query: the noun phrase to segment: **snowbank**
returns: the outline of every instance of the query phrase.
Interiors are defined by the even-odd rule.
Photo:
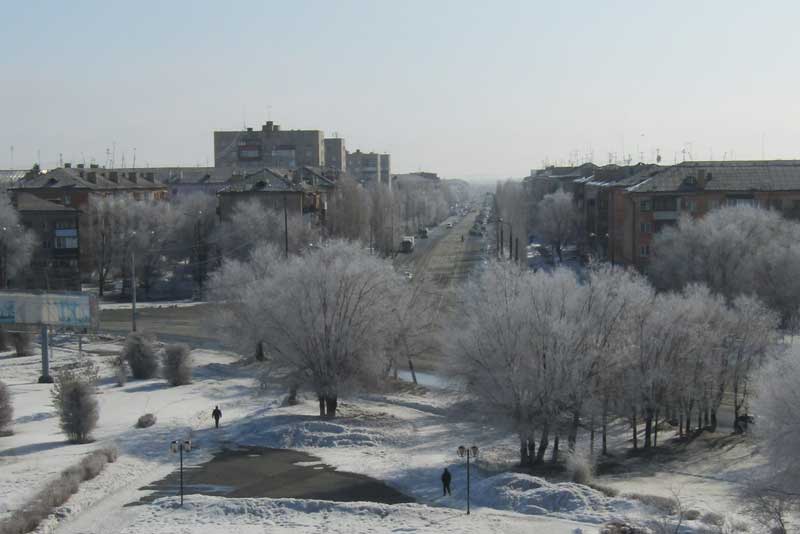
[[[161,499],[145,509],[134,524],[123,530],[121,534],[157,534],[177,532],[191,532],[195,534],[215,534],[219,532],[256,533],[307,533],[346,534],[402,532],[425,534],[452,532],[467,534],[483,534],[498,533],[517,534],[537,532],[552,534],[586,534],[599,531],[594,527],[556,519],[522,516],[508,512],[478,511],[468,516],[462,512],[444,508],[435,508],[416,504],[386,505],[371,503],[337,503],[325,501],[286,499],[228,499],[216,497],[189,496],[182,509],[177,498]]]

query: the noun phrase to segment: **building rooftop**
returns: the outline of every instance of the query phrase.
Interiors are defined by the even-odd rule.
[[[665,168],[637,184],[631,184],[628,190],[634,192],[689,192],[701,190],[710,191],[780,191],[800,189],[800,160],[774,160],[770,161],[728,161],[686,162]]]
[[[80,168],[56,168],[38,175],[29,177],[16,183],[13,189],[17,190],[50,188],[57,189],[85,189],[96,190],[137,189],[147,190],[158,189],[164,189],[165,185],[155,179],[155,171],[148,169],[141,170],[129,169]],[[134,173],[137,177],[133,179],[128,178],[130,173]]]
[[[73,207],[63,205],[58,203],[43,199],[32,194],[23,192],[20,192],[15,195],[14,203],[18,211],[24,211],[75,212],[80,211]]]
[[[219,193],[263,192],[303,192],[304,189],[302,185],[294,183],[291,177],[293,173],[287,169],[267,168],[265,167],[257,171],[243,175],[245,176],[235,175],[230,179],[230,183],[219,191]]]

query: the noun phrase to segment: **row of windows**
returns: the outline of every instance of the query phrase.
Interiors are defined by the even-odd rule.
[[[708,205],[709,209],[714,209],[724,206],[738,206],[768,207],[774,209],[782,210],[787,209],[800,210],[800,199],[770,199],[765,206],[758,199],[752,198],[727,198],[725,199],[710,199]],[[693,198],[663,197],[656,197],[652,199],[641,200],[639,205],[640,211],[646,212],[653,211],[677,211],[679,204],[683,211],[697,212],[699,208],[698,200]]]

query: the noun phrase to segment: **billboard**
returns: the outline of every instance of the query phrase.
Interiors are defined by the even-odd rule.
[[[97,310],[97,301],[94,295],[79,293],[48,293],[0,291],[0,324],[26,324],[82,328],[92,328],[96,326]]]

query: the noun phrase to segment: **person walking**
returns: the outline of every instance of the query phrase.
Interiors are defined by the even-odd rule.
[[[451,484],[451,474],[447,468],[445,468],[441,476],[441,480],[443,485],[443,496],[451,495],[450,482]]]
[[[212,412],[212,418],[214,419],[216,428],[219,428],[219,420],[221,419],[222,415],[222,411],[220,410],[218,404]]]

